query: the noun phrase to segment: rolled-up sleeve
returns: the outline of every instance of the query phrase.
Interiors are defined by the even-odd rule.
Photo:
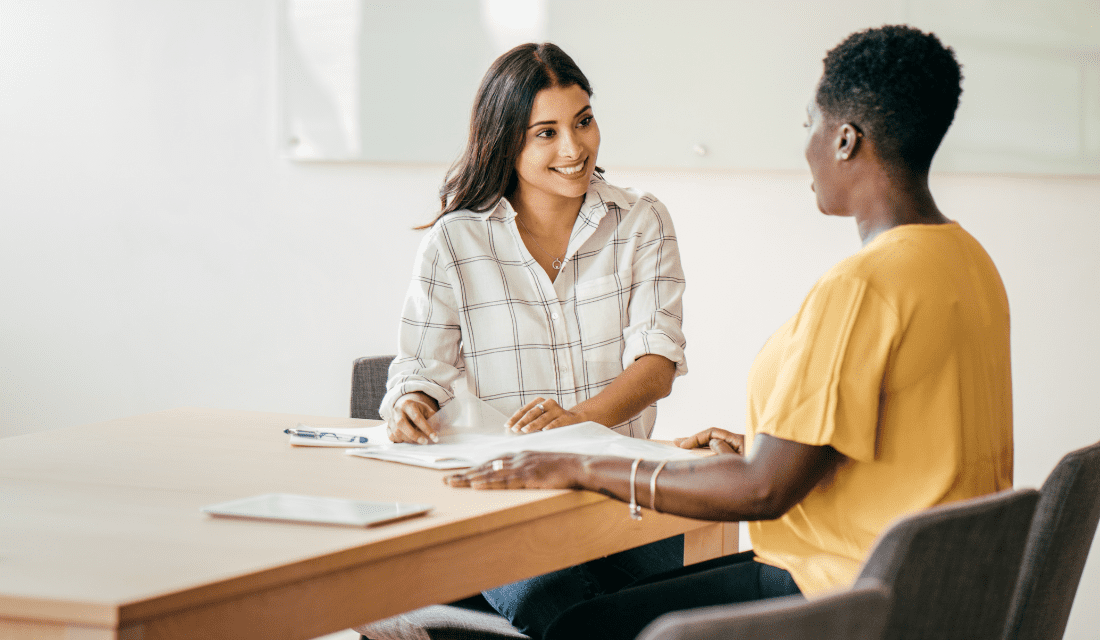
[[[629,367],[638,357],[649,354],[661,355],[675,363],[677,376],[687,373],[685,353],[686,340],[682,328],[682,300],[685,284],[676,235],[671,219],[665,206],[647,193],[635,205],[640,208],[635,231],[638,237],[633,260],[633,275],[628,307],[628,325],[624,331],[623,368]]]
[[[423,392],[443,404],[453,398],[453,384],[462,373],[461,331],[453,287],[447,277],[446,254],[439,247],[439,234],[433,229],[423,240],[418,250],[412,279],[404,303],[398,339],[398,353],[390,368],[387,390],[380,407],[382,417],[388,420],[392,414],[395,402],[404,394],[417,391]]]
[[[831,446],[847,457],[863,461],[874,461],[884,379],[901,325],[898,314],[865,280],[849,277],[825,277],[814,286],[795,319],[791,337],[782,353],[774,389],[761,416],[756,432],[814,446]]]

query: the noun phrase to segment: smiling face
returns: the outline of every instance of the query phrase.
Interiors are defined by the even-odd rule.
[[[518,206],[542,204],[561,204],[562,200],[583,200],[595,167],[600,141],[600,133],[592,112],[588,94],[576,84],[566,87],[555,86],[540,91],[535,97],[526,132],[525,143],[516,163],[517,183],[513,199]]]

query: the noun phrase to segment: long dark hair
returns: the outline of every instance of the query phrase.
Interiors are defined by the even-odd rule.
[[[535,98],[539,91],[556,86],[563,87],[578,86],[591,96],[592,90],[588,80],[570,57],[556,45],[528,43],[516,47],[497,58],[486,73],[477,92],[472,110],[468,140],[464,153],[450,168],[440,191],[441,211],[432,222],[416,228],[424,229],[432,226],[447,213],[465,209],[478,212],[487,210],[515,189],[517,181],[515,166],[526,141],[526,130]]]

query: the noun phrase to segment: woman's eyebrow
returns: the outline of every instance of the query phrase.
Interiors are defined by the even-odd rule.
[[[530,124],[528,128],[529,129],[537,126],[557,124],[557,120],[550,120],[546,121],[542,121]],[[587,110],[591,110],[591,105],[586,105],[574,115],[574,119],[575,118],[583,113]]]

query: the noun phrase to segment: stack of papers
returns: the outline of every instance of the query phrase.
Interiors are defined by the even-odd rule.
[[[510,453],[525,451],[544,451],[617,456],[627,458],[643,458],[648,460],[695,459],[697,455],[687,450],[661,443],[633,438],[619,434],[604,426],[593,422],[586,422],[555,429],[528,434],[499,433],[495,435],[481,434],[455,434],[442,436],[440,443],[423,445],[384,442],[346,451],[351,455],[437,469],[457,469],[475,466]]]
[[[361,428],[332,428],[323,430],[328,434],[335,434],[343,440],[351,440],[347,436],[366,437],[368,443],[362,446],[350,445],[333,437],[309,438],[292,435],[290,442],[295,445],[356,447],[345,452],[351,455],[437,469],[459,469],[475,466],[510,453],[525,451],[544,451],[640,458],[649,460],[694,459],[697,454],[666,444],[624,436],[596,422],[585,422],[556,429],[528,434],[515,434],[503,427],[508,418],[471,394],[460,394],[429,420],[440,437],[439,442],[425,445],[389,442],[386,425]],[[305,425],[299,425],[299,429],[311,429]]]

